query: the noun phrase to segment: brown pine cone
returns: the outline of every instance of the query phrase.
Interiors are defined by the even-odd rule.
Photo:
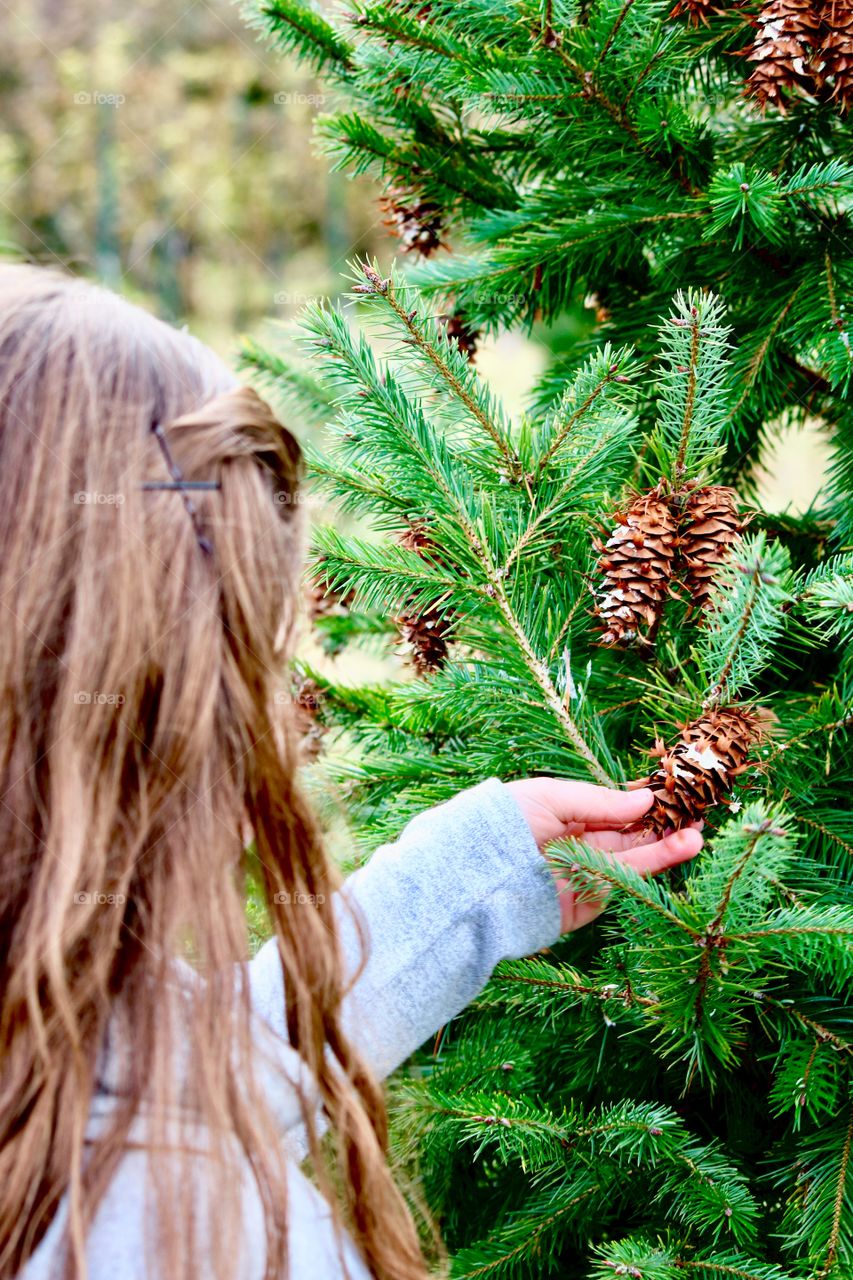
[[[793,91],[813,95],[819,87],[814,65],[814,50],[820,46],[820,19],[809,0],[768,0],[761,9],[757,19],[758,30],[752,46],[745,52],[747,60],[757,65],[747,80],[746,92],[764,106],[770,104],[784,111],[788,94]]]
[[[296,726],[300,739],[300,748],[304,762],[314,761],[322,750],[323,739],[329,728],[317,716],[324,697],[315,679],[294,672],[293,679],[293,700]]]
[[[429,257],[439,248],[444,247],[442,211],[436,203],[425,199],[419,194],[393,189],[379,200],[380,208],[385,214],[384,223],[399,238],[403,252],[415,252],[424,257]]]
[[[449,655],[449,638],[453,624],[452,619],[433,608],[422,614],[407,614],[397,618],[397,626],[415,670],[421,675],[431,674],[443,667]]]
[[[718,569],[730,558],[733,548],[740,538],[746,523],[739,515],[737,494],[723,485],[692,489],[683,509],[680,539],[680,553],[684,568],[684,583],[690,599],[690,613],[701,614],[707,605]]]
[[[617,524],[605,542],[594,539],[595,549],[601,553],[598,564],[603,580],[597,591],[596,615],[602,630],[600,642],[604,646],[623,647],[635,643],[649,642],[657,629],[667,597],[671,593],[678,547],[677,524],[670,496],[662,481],[654,490],[636,496],[626,511],[615,513]]]
[[[660,763],[654,773],[640,785],[649,786],[655,793],[655,801],[638,826],[662,836],[667,830],[676,830],[701,820],[707,810],[721,803],[729,794],[737,777],[746,770],[751,749],[765,736],[766,717],[752,707],[731,705],[709,711],[683,727],[680,738],[674,747],[668,749],[660,739],[651,754],[659,758]]]
[[[668,15],[672,20],[686,14],[691,25],[697,26],[700,24],[709,25],[709,18],[714,15],[723,12],[719,5],[713,3],[709,0],[678,0]]]
[[[422,676],[442,668],[449,654],[449,638],[453,628],[454,619],[452,611],[442,613],[435,609],[428,609],[425,613],[407,612],[396,619],[396,625],[415,669]],[[439,553],[427,520],[418,519],[411,522],[406,530],[398,539],[400,545],[423,556],[434,563],[441,564],[447,563]]]
[[[824,82],[824,88],[830,98],[837,101],[843,113],[853,107],[853,4],[848,0],[826,0],[820,12],[821,28],[821,62],[820,73]]]

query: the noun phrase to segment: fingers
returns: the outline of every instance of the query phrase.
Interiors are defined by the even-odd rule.
[[[697,827],[688,827],[675,832],[653,843],[638,845],[619,854],[619,860],[631,866],[642,875],[654,875],[690,859],[696,856],[702,848],[703,838]]]
[[[606,827],[619,827],[638,821],[653,803],[653,793],[648,787],[632,791],[625,791],[584,782],[547,778],[536,780],[542,788],[541,802],[548,805],[557,818],[564,823],[597,824]]]
[[[594,830],[586,829],[578,833],[585,844],[592,848],[610,852],[620,853],[639,846],[651,844],[658,841],[659,837],[654,832],[644,833],[628,833],[612,830]]]

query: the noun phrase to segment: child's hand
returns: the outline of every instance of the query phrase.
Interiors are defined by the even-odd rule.
[[[702,847],[703,840],[698,827],[685,828],[658,840],[654,835],[627,834],[621,829],[639,820],[653,803],[653,792],[647,788],[630,791],[622,791],[588,783],[550,778],[533,778],[506,783],[522,811],[540,848],[551,841],[577,835],[591,847],[609,851],[644,875],[653,875],[695,856]],[[576,929],[594,919],[603,908],[604,901],[578,901],[571,888],[557,875],[561,906],[561,930],[565,933]]]

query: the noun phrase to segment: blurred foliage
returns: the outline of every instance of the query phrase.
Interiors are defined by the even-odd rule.
[[[230,353],[236,332],[269,315],[289,323],[310,298],[338,291],[344,262],[355,252],[369,252],[384,237],[368,186],[328,174],[328,162],[313,155],[311,136],[315,115],[333,105],[308,72],[268,52],[247,32],[230,0],[200,0],[179,11],[165,0],[140,0],[130,7],[113,0],[19,0],[14,13],[6,10],[0,60],[0,243],[5,251],[41,262],[59,262],[146,303],[166,319],[190,322],[199,335]]]

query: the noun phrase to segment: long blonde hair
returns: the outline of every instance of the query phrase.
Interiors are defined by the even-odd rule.
[[[152,1268],[167,1280],[195,1277],[200,1250],[221,1280],[235,1276],[240,1247],[240,1200],[234,1193],[234,1155],[249,1172],[264,1212],[267,1278],[284,1275],[287,1261],[286,1167],[281,1142],[258,1078],[246,978],[244,896],[246,833],[254,844],[286,977],[286,1026],[318,1097],[300,1099],[314,1174],[340,1222],[348,1225],[372,1275],[383,1280],[420,1280],[426,1273],[412,1219],[388,1169],[383,1095],[340,1029],[344,979],[331,905],[335,879],[310,812],[294,782],[294,733],[280,713],[301,557],[298,446],[260,397],[237,385],[220,360],[199,343],[99,288],[40,268],[4,264],[0,269],[0,602],[0,1071],[0,1280],[14,1278],[41,1241],[64,1196],[68,1206],[66,1277],[84,1280],[87,1233],[140,1113],[149,1117],[147,1146],[177,1153],[153,1166]],[[106,1036],[118,1025],[127,1047],[110,1123],[94,1143],[85,1134]],[[181,492],[142,487],[172,477],[153,428],[157,423],[184,478],[218,483],[219,489],[192,495],[198,514],[191,519]],[[210,1139],[204,1163],[207,1212],[198,1213],[198,1165],[189,1131],[175,1135],[165,1116],[189,1116]],[[175,984],[177,954],[190,955],[200,979]],[[319,1101],[333,1140],[319,1139],[315,1111]]]

